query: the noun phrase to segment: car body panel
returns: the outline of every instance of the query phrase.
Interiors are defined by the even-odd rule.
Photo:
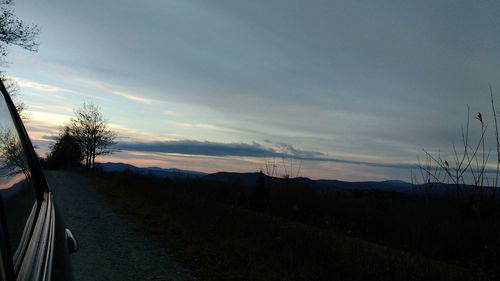
[[[0,200],[0,275],[1,280],[73,280],[71,263],[69,255],[68,240],[72,246],[77,245],[76,241],[72,236],[68,237],[63,219],[54,203],[53,196],[26,130],[19,115],[16,110],[14,105],[2,82],[0,80],[0,90],[11,115],[24,152],[29,170],[29,179],[34,187],[36,194],[36,200],[32,207],[18,243],[16,240],[17,249],[15,251],[11,249],[6,229],[8,229],[5,211],[3,200]],[[13,194],[17,191],[13,189],[0,195],[0,199],[4,196],[21,196]]]

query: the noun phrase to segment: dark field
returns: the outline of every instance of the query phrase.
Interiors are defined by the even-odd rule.
[[[173,251],[179,261],[196,271],[201,280],[494,280],[497,276],[500,207],[493,202],[477,203],[387,192],[371,190],[319,190],[291,183],[271,184],[256,182],[255,188],[201,180],[165,180],[127,172],[106,174],[93,172],[85,174],[115,207],[132,218],[138,228],[152,234]]]

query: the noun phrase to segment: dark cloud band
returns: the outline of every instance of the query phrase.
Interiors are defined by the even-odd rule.
[[[250,144],[244,143],[223,143],[204,141],[184,140],[178,141],[166,141],[144,142],[121,142],[115,147],[120,150],[148,152],[171,153],[176,153],[188,155],[199,155],[225,157],[229,156],[246,157],[271,158],[287,158],[308,161],[321,161],[341,163],[345,164],[362,165],[387,168],[409,169],[416,168],[416,165],[403,163],[377,163],[328,157],[323,153],[315,151],[300,150],[291,145],[282,143],[274,144],[276,148],[264,146],[255,142]]]
[[[123,142],[117,145],[117,149],[125,150],[149,152],[174,153],[193,155],[222,156],[260,157],[282,157],[291,156],[286,153],[278,152],[272,149],[264,147],[257,143],[248,144],[244,143],[221,143],[204,141],[186,140],[179,141],[168,141],[146,142]]]

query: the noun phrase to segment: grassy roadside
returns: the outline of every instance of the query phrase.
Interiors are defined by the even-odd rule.
[[[96,188],[118,209],[132,218],[139,228],[151,233],[173,250],[179,260],[184,262],[197,270],[201,280],[482,280],[481,276],[457,267],[393,249],[288,220],[205,199],[192,192],[182,188],[154,186],[134,179],[125,180],[118,175],[96,175],[89,177]]]

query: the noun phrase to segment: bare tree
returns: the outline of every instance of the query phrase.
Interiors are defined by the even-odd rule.
[[[14,129],[2,127],[0,130],[0,167],[4,170],[8,171],[7,177],[18,174],[22,172],[27,176],[29,176],[29,171],[22,146],[20,141]],[[1,177],[7,175],[2,175]]]
[[[4,64],[8,46],[13,45],[18,46],[30,51],[36,52],[38,49],[38,43],[37,38],[40,31],[39,27],[34,24],[26,24],[16,16],[13,11],[13,0],[0,0],[0,65]],[[0,77],[15,103],[17,110],[24,122],[29,118],[25,111],[26,107],[24,102],[19,101],[19,86],[15,81],[5,76],[5,72],[0,70]]]
[[[82,107],[78,108],[74,111],[75,117],[71,118],[68,128],[79,144],[83,153],[85,161],[85,167],[88,168],[94,167],[96,157],[100,155],[108,154],[114,151],[109,147],[116,143],[117,134],[109,129],[106,121],[101,112],[100,108],[92,103],[84,103]]]
[[[490,99],[495,140],[494,144],[496,157],[492,157],[491,151],[486,144],[488,128],[484,114],[477,112],[474,118],[479,122],[478,135],[475,141],[471,139],[470,132],[470,110],[468,106],[467,111],[467,120],[465,128],[462,126],[462,142],[459,148],[453,144],[451,159],[446,159],[439,154],[435,155],[425,150],[424,151],[428,160],[427,165],[419,164],[424,182],[433,183],[454,184],[457,197],[463,196],[463,189],[468,186],[473,188],[468,190],[468,194],[481,200],[486,195],[492,199],[496,199],[496,194],[499,187],[500,161],[500,152],[499,131],[497,119],[499,113],[496,110],[493,95],[493,91],[490,85]]]
[[[38,41],[36,40],[40,30],[38,26],[34,24],[27,25],[24,22],[14,15],[13,10],[13,0],[0,0],[0,60],[7,55],[7,47],[10,45],[16,45],[30,51],[37,51],[38,45]]]
[[[0,79],[4,84],[5,87],[7,91],[11,97],[15,105],[17,111],[20,116],[25,123],[30,120],[29,119],[29,115],[26,110],[27,108],[26,104],[18,98],[21,96],[20,92],[20,88],[17,82],[14,80],[10,78],[5,75],[5,72],[0,71]]]

